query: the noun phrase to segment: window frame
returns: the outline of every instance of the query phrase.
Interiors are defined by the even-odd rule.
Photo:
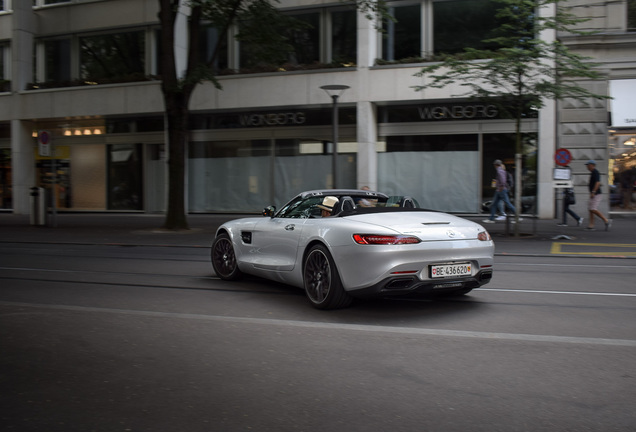
[[[0,80],[11,81],[11,44],[7,42],[0,42]],[[1,87],[0,92],[2,92]]]
[[[419,57],[426,57],[431,50],[426,44],[432,37],[432,16],[432,0],[415,0],[413,1],[403,1],[389,2],[387,5],[390,14],[393,15],[392,11],[396,8],[401,7],[407,7],[416,5],[420,5],[420,29],[419,52]],[[398,61],[401,59],[387,59],[384,47],[384,39],[388,30],[383,27],[383,31],[378,32],[377,49],[377,58],[386,61]],[[389,23],[389,27],[394,27],[395,23]],[[431,32],[430,36],[426,33]]]
[[[156,39],[156,34],[157,26],[140,26],[121,29],[117,31],[86,32],[61,35],[38,37],[34,42],[35,55],[34,76],[35,81],[41,83],[46,83],[48,74],[46,63],[46,43],[51,41],[68,39],[70,42],[70,79],[67,81],[75,81],[83,79],[81,72],[81,57],[80,38],[90,37],[104,36],[136,32],[143,32],[144,42],[143,49],[144,75],[149,76],[157,73],[157,60],[159,43]]]
[[[387,3],[389,11],[393,8],[404,7],[416,5],[420,5],[420,51],[419,56],[412,56],[422,58],[425,62],[431,59],[436,55],[435,46],[435,34],[434,9],[436,4],[457,1],[459,0],[394,0]],[[384,49],[384,38],[386,35],[386,29],[378,32],[376,59],[386,62],[400,62],[403,58],[398,58],[388,59]],[[404,58],[410,58],[410,56],[408,56]]]
[[[333,31],[333,13],[351,11],[355,14],[356,20],[356,27],[351,29],[355,42],[355,47],[356,51],[351,63],[357,64],[358,37],[357,30],[357,25],[358,13],[356,9],[352,9],[352,5],[346,4],[328,7],[318,7],[314,6],[310,7],[281,9],[280,12],[290,16],[295,16],[316,13],[318,14],[318,63],[327,64],[334,62]],[[229,68],[238,71],[243,67],[240,57],[240,43],[233,37],[238,33],[238,29],[237,25],[233,25],[228,31],[228,59],[227,63]]]
[[[625,30],[628,32],[636,32],[636,0],[626,0],[625,7],[626,7],[625,16]]]

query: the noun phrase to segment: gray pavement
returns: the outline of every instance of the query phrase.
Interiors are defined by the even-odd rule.
[[[188,216],[190,230],[174,232],[161,229],[165,217],[159,214],[111,213],[58,213],[53,227],[50,217],[47,226],[32,226],[28,216],[0,212],[0,242],[35,242],[58,243],[142,245],[209,248],[217,227],[225,221],[252,215],[236,214],[193,214]],[[531,217],[524,217],[519,226],[519,237],[514,236],[514,225],[499,221],[494,224],[483,224],[484,215],[464,217],[482,224],[487,228],[496,242],[496,255],[518,255],[603,256],[619,258],[636,258],[636,212],[611,212],[613,222],[610,231],[605,231],[602,221],[597,221],[597,231],[585,231],[586,220],[582,227],[576,227],[573,222],[567,227],[558,227],[556,219],[538,220]]]

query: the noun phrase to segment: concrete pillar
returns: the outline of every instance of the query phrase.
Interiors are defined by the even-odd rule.
[[[554,218],[555,204],[554,195],[555,191],[553,185],[553,169],[555,166],[554,156],[557,148],[556,102],[553,100],[546,100],[544,106],[539,113],[539,126],[538,141],[539,147],[537,163],[537,214],[540,219],[550,219]]]
[[[13,213],[26,215],[30,213],[30,188],[35,186],[35,159],[34,146],[35,140],[32,136],[33,127],[33,123],[28,121],[12,120],[11,125],[12,165],[13,203]]]
[[[376,27],[376,21],[368,19],[365,13],[359,11],[357,14],[357,64],[358,68],[367,68],[373,66],[378,54],[378,40],[379,36]]]
[[[555,151],[557,147],[557,118],[556,101],[552,100],[544,100],[544,105],[539,112],[539,119],[537,173],[537,214],[540,219],[550,219],[554,217],[554,206],[553,169],[555,165],[554,158]],[[550,44],[556,40],[556,31],[552,29],[548,29],[541,32],[540,38]],[[548,17],[556,15],[556,6],[553,4],[539,9],[540,14]]]
[[[29,83],[33,81],[33,53],[34,35],[36,28],[36,22],[31,1],[14,1],[12,18],[13,22],[12,47],[12,60],[11,77],[14,106],[14,116],[11,120],[12,177],[13,191],[13,211],[17,214],[30,214],[30,187],[34,187],[35,175],[34,139],[32,133],[34,125],[31,121],[24,121],[19,118],[21,114],[19,92],[24,91]]]
[[[358,12],[357,22],[358,52],[357,56],[358,70],[358,82],[357,124],[357,139],[358,145],[357,168],[357,187],[367,186],[372,190],[376,190],[378,182],[377,177],[377,154],[376,150],[377,136],[377,118],[375,105],[365,97],[368,84],[369,68],[374,65],[377,54],[378,33],[375,27],[375,21],[368,19],[364,13]]]
[[[34,33],[36,29],[36,22],[31,1],[12,1],[13,12],[12,17],[13,28],[11,53],[12,59],[12,74],[11,79],[13,92],[25,90],[28,83],[33,82],[33,53]]]
[[[357,140],[358,144],[357,167],[357,179],[358,187],[368,186],[372,190],[376,190],[378,182],[377,175],[377,153],[376,149],[377,137],[377,118],[375,105],[370,102],[357,102]]]

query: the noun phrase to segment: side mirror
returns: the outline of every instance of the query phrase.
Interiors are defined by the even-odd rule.
[[[263,216],[272,217],[274,216],[276,209],[276,207],[274,206],[268,206],[263,209],[262,214]]]

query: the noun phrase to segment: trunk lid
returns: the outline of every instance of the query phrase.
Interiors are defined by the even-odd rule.
[[[411,235],[416,236],[423,241],[448,241],[457,240],[476,239],[479,232],[485,230],[480,225],[468,220],[459,217],[444,213],[430,212],[398,212],[366,214],[347,216],[348,219],[366,223],[389,229],[403,235]],[[367,234],[373,234],[376,232],[371,231]]]

